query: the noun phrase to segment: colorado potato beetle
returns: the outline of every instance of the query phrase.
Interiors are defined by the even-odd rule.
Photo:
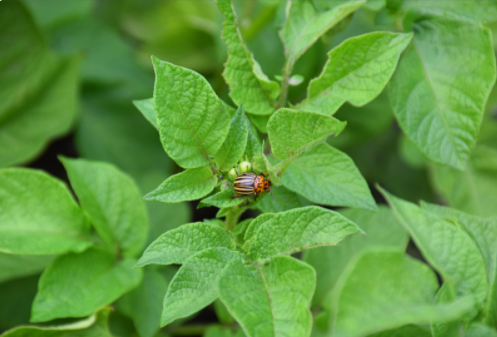
[[[257,197],[259,194],[266,193],[271,191],[271,182],[269,178],[267,178],[267,174],[263,174],[257,175],[253,173],[244,173],[239,175],[238,175],[234,181],[235,197],[240,197],[253,196]]]

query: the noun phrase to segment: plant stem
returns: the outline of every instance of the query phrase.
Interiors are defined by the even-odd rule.
[[[168,335],[175,336],[189,336],[202,335],[209,326],[210,325],[204,324],[199,324],[195,325],[188,325],[176,327],[172,327],[170,330],[166,328],[166,332]]]
[[[288,92],[288,85],[290,76],[293,69],[293,63],[291,59],[292,58],[288,58],[283,69],[283,78],[282,85],[280,93],[280,99],[278,104],[276,108],[277,109],[284,107],[286,104]]]
[[[236,225],[241,215],[245,210],[246,209],[245,207],[239,208],[236,206],[232,207],[231,207],[226,216],[226,224],[228,231],[231,231]]]

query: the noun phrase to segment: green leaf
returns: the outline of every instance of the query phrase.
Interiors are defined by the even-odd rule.
[[[248,113],[247,114],[251,122],[259,131],[263,133],[267,133],[267,123],[270,116],[271,115],[259,115]]]
[[[425,258],[440,274],[449,287],[453,295],[460,296],[473,295],[476,302],[481,302],[486,298],[488,287],[488,282],[483,258],[479,250],[468,234],[454,224],[444,220],[432,213],[423,210],[416,205],[403,200],[392,195],[384,190],[379,188],[398,219],[410,235]]]
[[[426,328],[416,325],[406,325],[406,326],[399,328],[385,331],[369,335],[367,337],[432,337],[431,331]]]
[[[347,209],[339,212],[344,216],[360,226],[367,236],[352,236],[348,238],[335,247],[319,247],[305,252],[302,259],[316,269],[317,277],[316,289],[313,299],[313,306],[322,303],[327,294],[334,288],[339,278],[354,257],[366,248],[378,246],[397,248],[404,251],[410,238],[390,209],[384,206],[379,206],[379,212],[374,212],[357,209]]]
[[[427,203],[421,201],[421,207],[443,219],[452,221],[458,224],[461,228],[467,232],[477,245],[484,259],[489,281],[493,280],[495,269],[497,266],[497,218],[482,218],[475,216],[450,208]]]
[[[490,284],[485,311],[484,323],[491,326],[496,326],[497,322],[497,265],[492,273],[493,277],[490,281]]]
[[[217,184],[218,178],[212,171],[210,167],[200,167],[186,170],[170,177],[166,180],[155,190],[147,194],[144,198],[147,200],[151,200],[169,203],[175,203],[183,201],[195,200],[203,197],[210,193]]]
[[[427,7],[423,2],[413,1],[403,1],[402,5],[402,9],[406,11],[410,9],[426,14],[451,18],[458,21],[462,21],[470,23],[474,23],[479,25],[494,22],[497,15],[497,3],[492,0],[479,0],[477,1],[462,1],[458,2],[446,1],[439,1],[431,3]]]
[[[93,245],[89,239],[90,227],[88,221],[81,210],[75,202],[67,188],[62,182],[41,171],[18,168],[0,170],[0,219],[0,251],[15,254],[42,255],[59,254],[72,251],[80,252]]]
[[[126,259],[116,264],[114,255],[106,250],[93,248],[79,254],[68,254],[57,258],[53,263],[49,265],[40,278],[38,292],[33,303],[31,321],[36,322],[48,321],[56,318],[73,317],[83,317],[91,314],[101,307],[111,303],[127,292],[139,285],[142,277],[141,270],[131,268],[136,261],[132,259]]]
[[[118,309],[131,319],[132,319],[138,332],[141,337],[152,337],[160,330],[160,319],[162,311],[162,298],[166,293],[168,285],[168,281],[157,268],[148,267],[144,269],[144,273],[142,281],[138,287],[122,297],[117,304]]]
[[[237,206],[249,200],[253,200],[253,197],[245,197],[235,198],[235,193],[234,189],[233,184],[229,184],[227,188],[222,191],[215,194],[206,198],[201,201],[202,203],[220,208],[225,208],[230,207]]]
[[[495,58],[492,46],[490,31],[486,28],[458,21],[452,21],[444,17],[434,18],[422,15],[411,17],[415,22],[411,25],[414,32],[413,43],[402,60],[389,86],[389,93],[395,115],[402,129],[426,156],[436,162],[452,166],[461,170],[465,169],[471,150],[475,144],[483,114],[484,107],[496,77]],[[410,26],[405,20],[404,25]]]
[[[150,218],[151,228],[148,234],[147,245],[148,245],[164,233],[168,231],[176,228],[184,224],[191,222],[192,215],[191,213],[191,209],[188,203],[184,202],[184,203],[171,204],[155,203],[148,203],[149,214]]]
[[[111,311],[111,308],[104,308],[88,317],[72,323],[53,326],[21,326],[11,330],[2,335],[4,337],[112,337],[108,327],[108,317]]]
[[[431,168],[432,177],[431,181],[436,191],[440,193],[450,206],[472,214],[484,217],[497,216],[497,195],[495,192],[497,188],[497,150],[491,148],[483,145],[478,145],[473,151],[468,166],[464,172],[446,166],[438,165],[433,165]]]
[[[276,257],[268,264],[261,266],[244,265],[240,260],[231,261],[218,278],[217,287],[220,298],[241,326],[248,337],[262,336],[273,337],[283,336],[290,337],[309,336],[311,329],[312,321],[311,314],[308,307],[313,291],[315,279],[315,274],[311,267],[295,259],[288,257]]]
[[[247,143],[249,128],[249,126],[247,122],[243,105],[240,105],[231,121],[231,126],[227,137],[215,156],[215,160],[220,171],[228,171],[235,166],[242,156],[245,150]]]
[[[77,107],[79,66],[81,58],[77,56],[68,58],[57,57],[48,51],[45,41],[29,13],[21,2],[11,2],[2,4],[2,10],[0,14],[0,44],[10,47],[5,49],[0,57],[0,69],[4,69],[0,75],[0,168],[29,161],[42,151],[50,140],[65,134],[69,131],[75,119]]]
[[[285,49],[285,53],[291,69],[299,57],[323,34],[343,19],[360,7],[366,1],[349,1],[338,6],[332,9],[318,14],[310,1],[293,0],[288,2],[286,13],[286,21],[280,33]]]
[[[229,327],[213,326],[209,326],[205,331],[203,335],[203,337],[232,337],[233,335],[230,328]]]
[[[186,260],[169,285],[164,301],[164,308],[161,320],[161,326],[164,326],[179,318],[188,316],[202,309],[214,301],[218,296],[215,286],[216,280],[229,261],[236,260],[243,264],[243,258],[241,254],[226,248],[209,248],[190,257]]]
[[[141,253],[146,242],[149,223],[146,207],[142,199],[140,191],[133,180],[114,166],[106,163],[96,162],[83,159],[76,159],[60,158],[68,174],[69,179],[83,209],[96,230],[111,247],[118,245],[122,251],[124,257],[135,257]]]
[[[215,225],[199,222],[181,226],[165,233],[147,247],[143,255],[136,264],[137,268],[150,264],[180,264],[184,263],[186,259],[195,254],[208,248],[223,247],[231,249],[235,249],[235,244],[227,231]]]
[[[307,99],[299,104],[297,108],[315,111],[331,115],[335,113],[342,104],[347,101],[356,106],[362,106],[371,101],[380,94],[394,72],[401,53],[410,42],[413,34],[405,34],[385,32],[374,32],[346,40],[340,45],[329,52],[329,58],[320,76],[312,80],[309,85]]]
[[[459,318],[474,307],[474,303],[471,297],[465,297],[453,302],[434,305],[433,301],[438,285],[436,275],[427,265],[407,256],[401,250],[389,248],[377,248],[364,251],[347,269],[340,279],[334,292],[332,305],[335,316],[333,327],[333,336],[340,337],[357,337],[384,330],[398,327],[408,324],[427,324],[431,322],[442,322]]]
[[[466,332],[464,336],[467,337],[497,337],[497,330],[494,328],[481,324],[477,323],[473,323]]]
[[[247,159],[252,160],[255,154],[258,154],[262,152],[262,147],[256,127],[254,127],[247,116],[245,116],[246,123],[248,124],[248,133],[247,144],[245,150],[245,155],[249,158]]]
[[[194,168],[210,165],[210,156],[214,156],[224,141],[229,131],[230,120],[228,112],[224,104],[216,95],[207,80],[199,74],[191,70],[176,66],[153,57],[152,59],[156,75],[153,99],[162,145],[170,157],[180,166],[184,168]]]
[[[226,325],[231,324],[232,324],[236,321],[234,319],[229,312],[222,302],[218,299],[214,301],[213,306],[217,317],[220,322],[221,323]]]
[[[149,98],[151,99],[134,100],[133,103],[136,107],[150,123],[153,126],[158,130],[159,128],[157,122],[156,114],[155,114],[153,98]]]
[[[311,203],[296,193],[289,190],[282,186],[271,189],[271,195],[265,195],[256,205],[257,209],[265,213],[276,213],[285,211],[290,210],[294,208],[304,207]]]
[[[324,142],[329,135],[334,134],[338,135],[346,126],[346,122],[342,122],[330,116],[310,111],[300,111],[283,108],[275,112],[269,120],[267,125],[270,144],[274,156],[279,159],[287,159],[298,155],[311,149],[318,144]]]
[[[243,247],[245,251],[248,251],[248,248],[250,244],[253,240],[257,232],[262,226],[264,224],[269,221],[273,218],[275,214],[267,213],[265,213],[259,216],[250,223],[246,231],[244,236],[244,240],[247,245]]]
[[[315,206],[309,206],[275,214],[271,219],[260,226],[250,247],[248,253],[251,258],[265,261],[270,258],[281,255],[287,255],[308,249],[323,246],[336,245],[346,237],[355,234],[365,234],[357,225],[338,213],[322,208]]]
[[[361,208],[371,210],[377,210],[377,207],[366,182],[352,160],[344,153],[326,144],[320,144],[310,151],[299,155],[289,166],[281,178],[282,183],[286,188],[303,196],[314,203],[335,206],[345,206]]]
[[[230,88],[230,96],[237,105],[241,105],[243,103],[247,111],[255,115],[268,115],[272,113],[276,104],[275,101],[279,93],[279,86],[277,82],[270,81],[245,45],[238,27],[238,24],[233,6],[231,0],[217,0],[218,7],[224,16],[226,20],[223,25],[222,37],[228,48],[228,59],[225,65],[223,75]]]
[[[17,278],[40,273],[55,257],[48,255],[46,256],[17,255],[9,254],[4,253],[0,253],[0,283],[6,281]]]

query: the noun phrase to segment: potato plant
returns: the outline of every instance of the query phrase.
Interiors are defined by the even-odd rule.
[[[348,1],[314,0],[262,1],[256,5],[232,0],[215,0],[220,29],[209,28],[217,39],[222,38],[222,78],[227,86],[225,94],[216,89],[216,82],[179,63],[154,55],[150,58],[155,76],[153,91],[134,83],[148,77],[132,60],[127,66],[130,76],[100,70],[103,59],[63,53],[56,36],[93,27],[85,19],[74,26],[55,20],[32,1],[5,1],[0,3],[0,41],[10,45],[0,53],[0,97],[0,246],[0,317],[0,329],[5,337],[91,336],[320,337],[408,337],[497,336],[497,123],[493,105],[496,75],[495,44],[492,35],[497,19],[497,1],[440,1],[354,0]],[[74,124],[79,94],[84,107],[77,125],[78,158],[59,155],[69,184],[39,169],[18,166],[32,160],[52,138],[67,132]],[[282,44],[279,69],[269,67],[260,44],[252,54],[250,40],[267,25],[267,34],[278,34]],[[233,182],[243,172],[261,174],[272,183],[271,191],[242,197]],[[128,122],[94,112],[117,106],[123,97],[133,98],[134,110]],[[200,209],[215,209],[212,217],[193,221],[185,214],[186,201]],[[37,274],[31,298],[9,289]],[[263,8],[248,28],[240,17],[240,6]],[[17,302],[28,301],[29,322],[14,316]],[[89,15],[90,1],[74,5],[72,15]],[[90,42],[76,48],[99,56]],[[321,47],[334,39],[342,39],[320,56]],[[197,320],[212,309],[217,319]],[[109,66],[121,55],[119,49]],[[82,82],[82,94],[75,90]]]

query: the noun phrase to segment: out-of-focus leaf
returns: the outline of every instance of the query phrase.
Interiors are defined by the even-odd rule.
[[[321,75],[309,84],[307,99],[299,104],[297,108],[315,111],[331,115],[345,102],[349,101],[353,106],[362,106],[368,103],[380,94],[394,72],[401,53],[411,41],[412,34],[406,34],[383,32],[375,32],[348,39],[329,53],[329,59]]]
[[[330,10],[318,14],[310,1],[304,0],[297,0],[295,1],[289,1],[287,7],[287,19],[280,33],[285,48],[285,52],[289,65],[287,71],[291,70],[297,60],[319,37],[351,13],[360,7],[365,2],[356,0],[344,2]]]
[[[110,304],[125,293],[139,285],[142,277],[141,270],[132,268],[136,260],[126,259],[118,263],[115,262],[115,255],[105,250],[93,248],[79,254],[69,254],[59,257],[50,264],[40,278],[38,292],[33,303],[31,318],[31,322],[39,322],[48,321],[56,318],[73,317],[83,317],[91,314],[101,307]]]
[[[497,216],[497,196],[495,192],[497,189],[497,150],[484,145],[478,145],[473,151],[467,168],[462,172],[447,166],[437,165],[430,166],[432,186],[440,193],[450,206],[468,213],[484,217]]]
[[[313,266],[317,274],[317,279],[316,288],[313,299],[313,305],[321,304],[326,296],[335,286],[339,278],[354,257],[366,248],[378,246],[398,248],[400,250],[405,250],[409,238],[407,233],[395,217],[391,210],[384,206],[380,206],[378,213],[357,209],[347,209],[339,212],[344,216],[358,225],[366,234],[365,236],[352,236],[348,238],[335,247],[319,247],[305,252],[303,256],[303,260]]]
[[[95,3],[95,0],[82,0],[71,2],[56,0],[49,0],[41,2],[34,0],[23,0],[36,21],[41,27],[51,29],[68,21],[77,20],[89,15],[91,10]]]
[[[27,325],[29,322],[31,310],[31,306],[36,294],[38,286],[39,275],[35,275],[27,277],[15,279],[10,281],[0,283],[0,330],[3,331],[22,325]]]
[[[153,126],[158,130],[158,126],[155,112],[153,102],[153,98],[150,99],[136,100],[133,103],[143,115],[150,123]]]
[[[153,62],[156,75],[153,100],[162,144],[169,156],[179,165],[184,168],[194,168],[209,165],[210,161],[209,156],[214,156],[225,140],[230,128],[230,118],[224,104],[216,95],[207,80],[196,72],[170,64],[153,57]]]
[[[68,174],[71,185],[75,192],[83,209],[93,225],[104,240],[112,247],[116,245],[121,249],[124,257],[135,257],[140,254],[145,245],[149,224],[146,207],[142,199],[140,191],[132,179],[112,165],[105,163],[91,161],[83,159],[76,159],[62,158],[61,160]]]
[[[0,68],[3,69],[0,75],[0,167],[23,163],[35,157],[46,145],[50,140],[68,132],[73,123],[76,114],[77,104],[78,80],[80,57],[63,58],[57,57],[48,51],[43,38],[24,5],[19,1],[3,3],[0,15],[0,45],[9,46],[0,56]]]
[[[133,320],[135,326],[141,337],[152,337],[160,330],[160,320],[162,309],[162,301],[165,294],[170,280],[167,280],[161,271],[157,268],[151,266],[145,268],[142,281],[138,287],[122,297],[117,304],[119,310]]]
[[[42,271],[55,257],[50,255],[43,256],[19,255],[0,253],[0,283],[8,280],[26,276],[36,274]]]
[[[474,302],[470,295],[450,303],[438,304],[433,304],[433,299],[438,288],[438,284],[435,273],[426,265],[405,255],[403,251],[390,248],[375,248],[364,251],[354,262],[341,277],[334,292],[332,305],[334,313],[333,336],[340,337],[354,337],[365,336],[371,333],[402,326],[406,324],[426,324],[432,322],[443,322],[461,317],[473,308]]]
[[[92,314],[87,318],[71,323],[63,325],[49,326],[30,326],[18,327],[3,334],[4,337],[112,337],[112,335],[109,331],[108,326],[108,317],[111,311],[111,308],[104,308],[97,312]]]
[[[0,170],[0,229],[0,251],[15,254],[44,255],[65,253],[70,251],[81,252],[92,245],[89,235],[90,231],[89,222],[82,211],[75,202],[65,184],[43,172],[34,170],[18,168]]]
[[[477,303],[483,302],[487,295],[488,283],[484,260],[479,250],[468,234],[462,229],[430,212],[424,210],[416,205],[396,197],[380,188],[381,192],[385,197],[399,221],[409,233],[425,258],[441,275],[448,287],[449,297],[453,298],[472,295]]]
[[[425,155],[434,161],[464,170],[467,164],[471,150],[475,144],[486,101],[496,78],[495,56],[493,51],[490,31],[486,28],[458,21],[453,21],[447,18],[425,16],[411,13],[404,23],[405,28],[409,30],[409,22],[414,21],[411,26],[414,33],[413,44],[409,47],[389,85],[389,92],[394,112],[401,127],[407,135]]]
[[[432,337],[431,331],[424,327],[417,325],[406,325],[406,326],[399,328],[385,331],[369,335],[369,337]]]

